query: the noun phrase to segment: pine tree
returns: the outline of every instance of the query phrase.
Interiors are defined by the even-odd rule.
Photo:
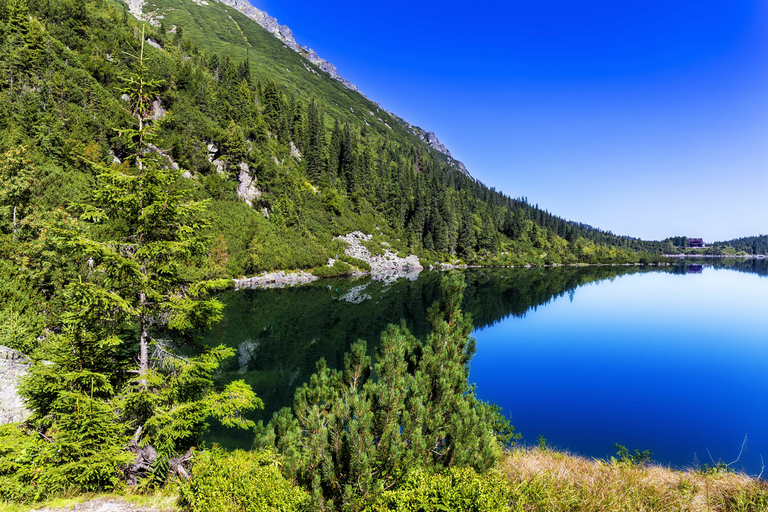
[[[343,134],[340,126],[338,120],[335,120],[328,150],[328,162],[327,166],[329,181],[332,186],[336,186],[336,183],[339,176],[341,161],[341,153]]]
[[[283,122],[283,102],[276,85],[273,80],[267,80],[264,85],[262,103],[262,114],[272,135],[280,137],[283,131],[282,120]]]
[[[313,500],[320,509],[361,510],[385,490],[397,485],[409,469],[424,468],[470,467],[483,471],[492,465],[498,452],[497,442],[508,443],[513,437],[512,428],[493,407],[476,399],[473,388],[467,382],[469,361],[475,349],[470,318],[461,313],[460,305],[465,284],[460,275],[452,275],[443,282],[445,304],[432,306],[428,314],[433,330],[424,343],[417,341],[404,325],[390,325],[383,334],[375,363],[376,379],[372,379],[372,368],[365,341],[359,340],[345,356],[343,371],[330,370],[322,359],[309,383],[296,391],[293,413],[286,409],[276,413],[269,425],[261,428],[256,441],[257,447],[275,446],[282,456],[286,475],[313,491]]]

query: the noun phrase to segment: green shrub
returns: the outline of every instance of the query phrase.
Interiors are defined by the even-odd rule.
[[[373,256],[380,256],[384,254],[385,250],[380,244],[380,243],[374,240],[362,240],[361,243],[369,252]]]
[[[268,271],[279,269],[310,268],[325,264],[331,254],[327,247],[311,234],[298,232],[271,222],[263,218],[257,218],[254,236],[249,245],[251,263],[247,271],[252,272]]]
[[[357,267],[362,270],[371,272],[371,268],[370,264],[360,259],[344,254],[338,257],[340,258],[338,259],[349,264]]]
[[[404,481],[398,488],[384,492],[380,498],[370,506],[368,510],[377,512],[393,510],[421,511],[448,510],[453,512],[474,511],[490,512],[511,510],[509,504],[512,496],[507,482],[501,475],[491,472],[481,475],[469,468],[454,468],[440,473],[431,473],[423,468],[409,472]]]
[[[75,406],[80,408],[72,410],[71,396],[67,395],[58,400],[55,413],[62,417],[59,431],[50,434],[47,441],[35,431],[26,432],[19,424],[3,425],[0,429],[0,501],[33,502],[70,492],[76,493],[118,489],[121,485],[120,469],[133,458],[131,453],[122,449],[124,439],[120,434],[121,426],[113,421],[111,412],[107,406],[98,400],[83,399]]]
[[[631,466],[643,466],[651,463],[653,454],[648,450],[640,451],[636,449],[634,454],[631,454],[625,446],[616,443],[613,447],[617,450],[617,454],[615,457],[611,457],[611,462],[614,464],[621,464]]]
[[[240,450],[228,453],[219,448],[196,455],[192,469],[192,479],[181,486],[179,493],[179,506],[184,510],[196,512],[214,511],[219,512],[247,512],[270,511],[284,512],[306,510],[310,496],[282,476],[279,461],[272,451],[244,451]]]

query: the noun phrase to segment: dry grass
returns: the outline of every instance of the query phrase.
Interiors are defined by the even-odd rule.
[[[695,512],[768,511],[768,485],[742,474],[721,472],[711,474],[674,470],[659,466],[634,466],[587,459],[555,451],[537,449],[516,449],[508,453],[498,468],[513,484],[517,511],[566,511],[605,512],[644,511],[688,511]]]

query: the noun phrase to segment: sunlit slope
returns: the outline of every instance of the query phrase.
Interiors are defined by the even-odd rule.
[[[260,25],[235,9],[216,1],[174,0],[149,0],[144,7],[144,12],[157,18],[161,16],[168,30],[173,30],[174,26],[182,28],[184,36],[193,41],[205,52],[222,56],[229,55],[233,62],[239,63],[248,57],[253,78],[262,81],[269,79],[275,81],[281,88],[305,100],[312,98],[322,103],[327,112],[326,122],[330,125],[334,119],[357,126],[366,125],[368,132],[408,139],[414,144],[421,142],[410,130],[361,94],[347,88],[298,53],[289,48]]]

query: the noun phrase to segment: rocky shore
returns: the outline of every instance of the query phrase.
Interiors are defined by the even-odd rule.
[[[345,250],[344,254],[368,263],[371,268],[371,272],[357,272],[354,276],[370,275],[377,280],[385,280],[389,281],[404,278],[414,280],[423,268],[416,255],[401,257],[391,250],[386,242],[379,243],[384,249],[382,254],[374,255],[362,244],[372,240],[373,236],[356,231],[343,236],[335,237],[335,239],[344,241],[348,246]],[[309,283],[320,278],[307,272],[299,271],[281,271],[265,273],[256,276],[233,279],[235,289],[256,288],[264,289],[275,288],[281,288]],[[328,261],[327,266],[332,266],[336,260],[332,258]]]
[[[315,281],[319,278],[307,272],[300,271],[292,272],[281,271],[266,273],[257,276],[246,278],[234,279],[235,289],[252,288],[260,288],[264,289],[271,288],[282,288]]]
[[[345,254],[366,262],[371,266],[371,274],[375,276],[378,274],[386,274],[390,272],[407,272],[424,270],[416,255],[410,255],[404,258],[399,256],[394,252],[387,248],[388,244],[385,241],[380,244],[385,247],[384,253],[380,255],[372,255],[362,242],[372,240],[373,235],[369,235],[356,231],[343,236],[335,237],[334,239],[343,241],[349,245],[345,250]]]

